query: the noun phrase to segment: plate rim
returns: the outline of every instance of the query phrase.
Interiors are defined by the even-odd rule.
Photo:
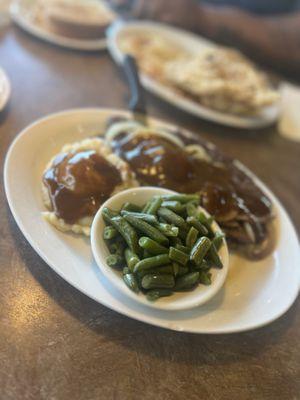
[[[64,116],[70,116],[75,113],[93,113],[97,112],[112,113],[119,113],[125,115],[130,115],[129,111],[123,109],[119,109],[100,107],[87,107],[85,108],[76,108],[64,110],[57,112],[51,113],[34,121],[23,128],[12,141],[6,154],[4,165],[4,185],[5,193],[10,210],[18,227],[31,246],[43,261],[56,273],[69,284],[98,303],[110,309],[127,317],[155,326],[180,332],[203,334],[228,334],[249,331],[263,327],[271,323],[285,314],[295,301],[300,291],[300,268],[298,271],[298,285],[288,303],[281,309],[279,313],[256,324],[252,323],[236,329],[230,328],[223,328],[219,330],[213,329],[183,329],[176,326],[170,326],[162,325],[154,320],[150,322],[151,317],[145,316],[133,315],[125,310],[118,310],[114,308],[106,301],[101,302],[96,298],[78,285],[70,282],[67,276],[59,271],[44,252],[40,251],[34,240],[24,226],[15,209],[11,197],[8,173],[10,158],[13,151],[18,142],[26,135],[31,128],[49,120]],[[270,189],[253,173],[243,164],[239,162],[245,169],[256,181],[265,192],[275,199],[282,212],[289,222],[297,240],[298,246],[298,253],[300,258],[300,248],[298,235],[294,225],[286,210],[280,201]],[[156,123],[162,123],[163,125],[178,126],[155,117],[150,118]],[[194,134],[193,131],[182,128],[186,131]]]
[[[2,76],[4,83],[4,96],[2,97],[0,97],[0,113],[5,108],[11,96],[11,84],[8,76],[5,70],[1,67],[0,68],[0,76]]]
[[[141,82],[145,89],[169,104],[199,118],[216,123],[220,125],[244,129],[260,129],[265,128],[273,124],[278,120],[280,113],[280,108],[279,103],[273,106],[266,107],[265,110],[269,109],[274,114],[269,118],[258,117],[245,117],[228,113],[221,112],[197,103],[197,102],[180,95],[174,90],[165,86],[158,81],[146,74],[141,73]],[[117,19],[110,25],[106,31],[107,41],[107,48],[112,58],[117,64],[121,63],[123,53],[118,46],[116,40],[118,34],[124,29],[134,27],[145,27],[148,29],[152,27],[163,30],[170,33],[174,32],[198,41],[205,42],[209,45],[216,46],[217,44],[201,36],[179,28],[165,24],[157,22],[145,20],[134,20],[126,21]]]
[[[92,39],[88,40],[71,38],[65,37],[51,32],[43,29],[36,25],[32,23],[25,17],[20,12],[21,4],[21,0],[14,0],[10,6],[10,14],[12,19],[14,23],[26,32],[31,35],[39,39],[51,44],[56,45],[60,47],[74,50],[89,51],[94,51],[105,50],[107,47],[107,40],[105,36],[99,39]]]

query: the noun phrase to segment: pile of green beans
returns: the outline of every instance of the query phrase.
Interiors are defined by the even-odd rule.
[[[106,259],[108,266],[122,271],[125,284],[136,293],[142,291],[150,301],[154,301],[163,296],[168,296],[177,291],[186,291],[194,289],[198,284],[211,285],[211,268],[223,268],[222,262],[219,256],[219,251],[224,242],[224,234],[219,232],[215,233],[211,227],[214,218],[207,216],[199,210],[199,196],[191,194],[173,194],[175,195],[155,196],[142,207],[126,202],[119,211],[104,208],[102,213],[106,226],[103,232],[103,237],[111,254]]]

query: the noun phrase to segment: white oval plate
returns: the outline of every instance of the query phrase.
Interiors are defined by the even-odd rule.
[[[50,43],[63,47],[73,49],[87,51],[96,51],[106,49],[107,44],[105,38],[87,40],[89,39],[76,39],[70,38],[60,35],[54,33],[42,26],[35,23],[30,16],[30,12],[34,5],[34,1],[30,0],[15,0],[11,5],[10,10],[13,21],[21,28],[27,32],[38,38]]]
[[[170,87],[165,85],[145,74],[141,73],[141,81],[143,85],[147,90],[173,105],[198,117],[224,125],[248,129],[265,127],[275,122],[279,116],[279,105],[276,105],[264,108],[258,116],[252,117],[245,117],[227,113],[220,112],[204,106],[181,95]],[[189,33],[183,30],[171,27],[167,25],[145,21],[134,21],[126,22],[117,20],[107,29],[107,46],[112,57],[117,64],[121,64],[124,56],[118,44],[118,40],[125,32],[130,32],[139,34],[139,32],[152,32],[155,34],[159,34],[169,40],[176,43],[186,49],[190,52],[195,53],[207,48],[217,46],[212,42],[200,36]]]
[[[60,232],[43,220],[40,211],[44,209],[41,197],[41,177],[46,164],[61,148],[66,143],[79,140],[103,132],[106,120],[111,116],[117,114],[128,116],[128,112],[109,109],[78,109],[51,115],[36,122],[23,130],[10,147],[5,161],[4,178],[6,195],[12,212],[19,227],[31,245],[49,266],[68,282],[79,290],[98,302],[118,312],[141,321],[162,327],[180,331],[200,333],[227,333],[248,330],[267,324],[282,315],[293,303],[299,291],[300,279],[300,258],[299,245],[295,230],[286,212],[276,197],[254,176],[257,183],[273,201],[276,214],[276,227],[278,234],[277,247],[270,256],[258,262],[251,262],[234,255],[230,256],[229,273],[225,284],[219,293],[208,303],[192,310],[178,311],[164,311],[152,309],[137,303],[121,293],[111,285],[101,273],[93,259],[89,240],[69,234]],[[171,126],[158,120],[150,119],[152,125]]]
[[[2,111],[6,105],[10,97],[11,89],[9,80],[6,74],[2,68],[0,68],[0,111]]]
[[[106,258],[109,254],[107,246],[103,237],[103,231],[105,224],[102,215],[102,210],[106,207],[116,210],[120,209],[126,201],[142,206],[155,195],[160,195],[173,194],[177,192],[162,188],[148,186],[144,187],[132,188],[118,193],[108,199],[100,208],[94,218],[91,230],[91,241],[92,251],[97,264],[102,272],[113,285],[132,299],[149,307],[164,310],[181,310],[194,308],[207,302],[220,290],[224,283],[228,273],[229,256],[228,252],[227,243],[222,246],[219,254],[223,264],[223,269],[215,268],[211,269],[212,277],[212,282],[210,286],[198,285],[194,290],[174,293],[170,296],[163,297],[154,302],[150,302],[142,292],[135,293],[126,286],[122,278],[120,272],[110,267],[106,263]],[[222,231],[215,221],[212,226],[214,232]],[[199,207],[203,212],[207,214],[203,208]]]

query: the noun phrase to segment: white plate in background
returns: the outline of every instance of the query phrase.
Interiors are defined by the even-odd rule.
[[[71,38],[56,34],[45,27],[36,23],[32,17],[32,12],[36,2],[33,0],[14,0],[11,5],[10,10],[13,21],[21,28],[32,35],[47,42],[63,47],[73,49],[87,51],[96,51],[106,49],[106,38],[94,39],[81,39]]]
[[[248,129],[265,127],[274,123],[279,118],[279,104],[273,106],[265,107],[258,116],[248,117],[240,116],[228,113],[217,111],[207,107],[182,95],[168,86],[141,72],[141,82],[146,89],[176,107],[207,120],[224,125],[240,128]],[[181,46],[190,52],[195,53],[207,48],[217,46],[214,43],[200,36],[163,24],[145,21],[132,21],[126,22],[117,20],[107,29],[107,45],[112,57],[117,64],[121,64],[123,59],[124,55],[118,44],[118,39],[127,32],[139,34],[139,32],[147,32],[160,35]]]
[[[2,68],[0,68],[0,111],[2,111],[6,105],[10,97],[11,89],[9,80],[6,74]]]
[[[75,235],[60,232],[42,219],[41,212],[44,208],[41,196],[41,177],[46,164],[66,143],[80,140],[103,132],[107,119],[113,115],[129,116],[129,112],[107,109],[78,109],[51,115],[37,121],[23,130],[14,141],[9,150],[5,161],[4,178],[6,194],[10,208],[19,227],[30,244],[49,266],[68,282],[83,293],[101,304],[129,317],[154,325],[180,331],[199,333],[226,333],[243,331],[259,327],[271,322],[287,311],[297,297],[300,284],[300,256],[298,239],[294,228],[286,212],[278,200],[262,182],[250,173],[259,187],[263,189],[273,202],[276,215],[277,244],[272,254],[259,262],[252,262],[231,254],[228,277],[221,291],[209,302],[192,310],[178,311],[165,311],[152,309],[136,302],[118,291],[102,274],[93,259],[89,240]],[[150,124],[171,127],[161,121],[149,118]]]

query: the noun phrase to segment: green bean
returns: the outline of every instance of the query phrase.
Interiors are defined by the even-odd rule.
[[[199,277],[199,282],[205,285],[210,285],[211,283],[211,273],[205,271],[201,271]]]
[[[183,245],[183,244],[182,240],[178,237],[170,237],[169,240],[170,240],[170,244],[174,247],[176,247],[176,245]]]
[[[208,229],[195,217],[188,217],[186,221],[196,229],[198,230],[201,235],[207,235],[208,233]]]
[[[176,201],[171,201],[172,200],[168,201],[163,201],[161,205],[161,206],[169,209],[177,213],[181,213],[183,211],[184,207],[180,202]]]
[[[175,262],[173,262],[172,265],[173,271],[173,275],[176,277],[178,275],[180,267],[180,264],[179,264]]]
[[[106,226],[103,231],[103,238],[106,240],[110,240],[114,238],[118,235],[118,231],[112,226]]]
[[[141,212],[141,207],[135,204],[128,202],[127,202],[123,204],[122,209],[123,210],[133,212]]]
[[[137,275],[141,278],[146,275],[151,274],[155,274],[159,275],[164,274],[171,274],[175,276],[174,273],[173,265],[170,264],[161,266],[148,270],[144,270],[137,273]]]
[[[173,261],[177,262],[185,266],[189,260],[189,255],[171,246],[169,249],[169,258]]]
[[[186,246],[189,247],[193,247],[197,239],[199,232],[196,228],[192,226],[189,231],[186,238]]]
[[[141,260],[135,265],[134,269],[134,273],[145,270],[147,270],[163,265],[168,264],[170,261],[169,256],[166,254],[162,254],[155,256],[151,257]]]
[[[170,288],[174,287],[175,284],[175,280],[173,275],[164,275],[148,274],[143,277],[142,280],[141,284],[144,289],[165,288]]]
[[[134,252],[133,253],[131,249],[127,248],[125,251],[124,256],[125,254],[125,258],[127,265],[131,272],[133,271],[134,267],[140,260],[138,256]]]
[[[144,206],[142,209],[142,212],[145,213],[146,213],[150,206],[152,202],[152,199],[150,199]]]
[[[168,224],[166,220],[159,216],[158,217],[159,223],[166,224],[171,225],[169,224]]]
[[[188,273],[189,272],[189,268],[188,266],[184,266],[176,262],[174,262],[172,263],[173,271],[173,275],[176,277],[182,276]]]
[[[224,243],[224,240],[223,240],[225,236],[224,234],[220,232],[216,232],[214,239],[212,241],[217,251],[219,251],[219,250]]]
[[[178,244],[176,244],[175,247],[177,249],[187,254],[191,253],[190,252],[190,249],[188,247]]]
[[[214,218],[210,216],[211,217],[206,216],[204,212],[201,212],[198,214],[198,218],[201,223],[207,227],[211,225],[214,219]]]
[[[181,227],[180,229],[179,227],[179,231],[178,235],[180,238],[184,243],[186,242],[186,238],[188,233],[188,226],[185,228]]]
[[[125,215],[124,218],[132,225],[137,229],[148,236],[152,239],[163,245],[167,245],[169,241],[167,237],[163,235],[160,231],[146,222],[135,217],[131,215]]]
[[[148,237],[141,237],[139,240],[139,245],[144,249],[149,250],[147,251],[153,255],[166,254],[169,252],[168,248],[165,247],[161,245],[155,241]]]
[[[176,281],[174,290],[181,290],[188,289],[195,285],[199,280],[199,272],[191,272],[183,276],[177,278]]]
[[[128,267],[124,267],[122,271],[123,273],[123,275],[128,274],[132,273],[131,272],[129,268]]]
[[[143,259],[148,258],[153,256],[154,255],[150,253],[147,249],[143,249],[143,258],[142,256]]]
[[[106,262],[109,267],[117,268],[121,268],[122,267],[124,263],[124,258],[117,254],[111,254],[106,258]]]
[[[116,241],[108,244],[108,248],[111,254],[116,254],[122,256],[124,251],[125,246],[124,242],[118,240]]]
[[[102,216],[107,225],[102,232],[110,253],[106,260],[108,266],[119,269],[126,285],[136,293],[141,289],[150,301],[154,301],[160,297],[171,295],[173,290],[186,290],[191,289],[198,283],[206,285],[211,284],[211,275],[209,271],[211,267],[223,267],[218,251],[224,242],[224,233],[214,231],[212,227],[213,218],[208,216],[203,212],[199,212],[200,197],[197,195],[176,194],[164,196],[154,196],[143,208],[128,202],[123,204],[122,208],[119,212],[104,207]]]
[[[182,276],[188,273],[189,271],[188,267],[183,267],[182,265],[178,264],[179,266],[177,274],[178,277]]]
[[[200,265],[202,262],[211,245],[211,241],[208,238],[204,237],[199,238],[191,250],[190,258],[196,265]]]
[[[172,290],[166,289],[153,289],[148,291],[146,296],[149,301],[155,301],[161,297],[164,297],[172,295]]]
[[[163,200],[170,201],[178,201],[182,203],[186,203],[192,201],[197,201],[199,204],[200,199],[199,195],[195,194],[174,194],[170,195],[164,195],[162,196]]]
[[[117,212],[109,209],[110,208],[105,207],[102,212],[102,215],[105,221],[108,222],[113,225],[122,236],[130,247],[132,246],[136,249],[138,249],[137,237],[136,233],[132,227],[123,219],[121,218]]]
[[[111,222],[112,218],[117,216],[119,215],[118,212],[108,209],[110,208],[105,207],[102,212],[103,220],[104,218],[105,222],[111,224]]]
[[[143,220],[151,224],[155,224],[158,223],[158,220],[156,216],[147,214],[145,213],[132,212],[124,210],[121,210],[121,215],[123,216],[130,215],[135,217],[135,218]]]
[[[163,201],[161,197],[154,197],[149,206],[147,209],[147,214],[150,214],[155,215],[157,211],[160,207]]]
[[[139,290],[138,283],[136,277],[131,273],[127,274],[126,273],[123,277],[123,279],[126,285],[133,291],[137,293]]]
[[[208,232],[207,235],[208,236],[211,238],[215,237],[214,236],[214,233],[212,229],[211,225],[214,219],[213,217],[208,217],[203,213],[205,212],[200,212],[197,217],[200,222],[201,222],[203,226],[205,226]]]
[[[188,216],[192,216],[196,217],[198,213],[198,210],[194,203],[195,202],[189,202],[186,204],[186,208],[187,214]]]
[[[210,263],[206,260],[204,259],[201,264],[197,265],[193,265],[193,270],[196,270],[201,272],[202,271],[208,271],[211,267]]]
[[[170,237],[175,237],[178,235],[179,229],[178,227],[170,225],[171,224],[161,223],[157,223],[159,224],[155,224],[155,227],[162,232],[165,236]]]
[[[222,262],[218,254],[218,252],[214,244],[215,243],[212,243],[209,249],[208,254],[209,258],[212,262],[214,266],[221,269],[223,266]]]
[[[200,265],[201,270],[206,271],[208,271],[211,267],[210,263],[206,260],[204,259]]]
[[[139,251],[138,241],[138,237],[136,232],[132,226],[126,221],[125,217],[121,217],[119,216],[117,217],[113,217],[111,220],[112,225],[116,228],[123,237],[129,247],[133,252],[138,253]]]
[[[175,213],[171,210],[167,208],[163,207],[160,207],[157,212],[160,217],[164,218],[167,222],[179,227],[180,228],[187,228],[187,225],[184,219],[180,216]]]
[[[174,262],[172,263],[173,271],[173,275],[176,277],[182,276],[188,273],[189,272],[189,268],[182,265],[176,262]]]

